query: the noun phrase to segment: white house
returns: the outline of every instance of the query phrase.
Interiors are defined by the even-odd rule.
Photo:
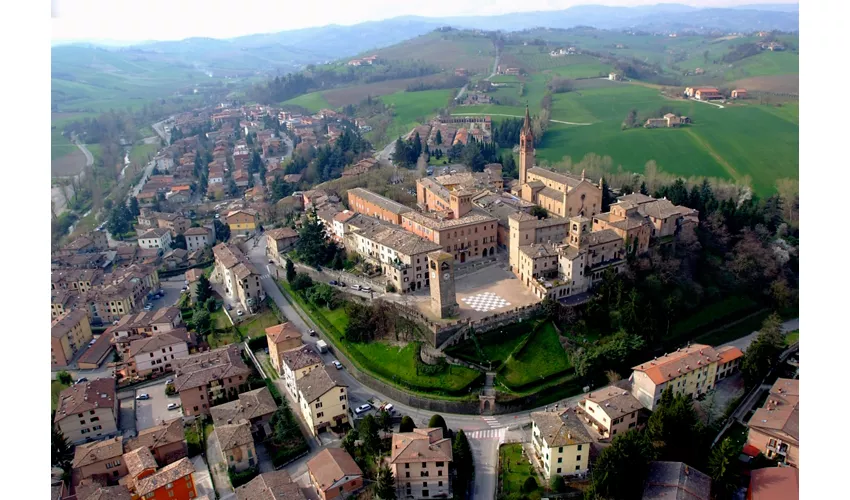
[[[313,370],[321,367],[323,363],[321,358],[315,352],[313,347],[305,344],[298,348],[285,351],[280,355],[284,381],[287,389],[294,398],[298,399],[298,392],[297,381],[302,378]]]
[[[172,239],[170,231],[166,228],[156,228],[148,231],[141,235],[138,240],[139,247],[145,249],[149,249],[153,248],[167,250],[171,248]]]
[[[130,375],[144,376],[172,371],[174,370],[174,360],[189,357],[188,343],[184,340],[166,332],[131,342],[127,361],[130,368]]]
[[[204,249],[206,247],[211,246],[214,242],[214,237],[212,229],[207,227],[193,227],[188,229],[183,233],[186,240],[187,249],[190,253],[195,251]]]

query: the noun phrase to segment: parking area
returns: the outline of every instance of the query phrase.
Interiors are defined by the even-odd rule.
[[[745,390],[742,376],[740,372],[721,380],[715,384],[715,388],[705,395],[704,399],[695,401],[694,407],[704,422],[714,422],[723,417],[728,406],[736,399],[744,395]]]
[[[167,410],[168,403],[180,403],[180,399],[178,395],[171,397],[165,396],[166,380],[163,379],[154,385],[150,385],[136,390],[136,429],[140,431],[150,428],[162,422],[182,415],[181,409]],[[143,400],[137,399],[143,393],[149,395],[149,399]]]
[[[157,310],[163,308],[175,305],[179,300],[181,296],[181,290],[184,285],[185,287],[184,278],[180,276],[160,281],[160,288],[165,292],[164,296],[158,299],[150,301],[153,306],[153,310]]]

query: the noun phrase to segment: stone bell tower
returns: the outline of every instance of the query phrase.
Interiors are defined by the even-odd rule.
[[[443,251],[436,251],[428,254],[428,269],[429,275],[432,311],[441,319],[449,318],[457,314],[458,305],[456,299],[454,278],[453,255]]]
[[[524,123],[520,133],[519,158],[519,185],[527,184],[527,173],[534,165],[535,156],[534,147],[534,137],[532,129],[528,106],[526,106],[526,111],[524,119]]]

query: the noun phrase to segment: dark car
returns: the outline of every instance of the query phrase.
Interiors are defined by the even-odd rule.
[[[333,280],[329,281],[329,284],[335,286],[339,286],[339,282],[336,281],[336,280]]]
[[[345,282],[340,281],[339,284],[340,287],[345,287],[347,286]]]
[[[317,336],[317,332],[313,329],[309,329],[311,330],[309,332],[310,336],[315,337]]]

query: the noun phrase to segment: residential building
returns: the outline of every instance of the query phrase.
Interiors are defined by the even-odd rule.
[[[252,209],[240,209],[229,212],[224,218],[225,223],[228,225],[233,235],[242,234],[249,234],[255,231],[259,224],[259,215],[257,211]]]
[[[183,233],[186,240],[187,250],[191,252],[204,249],[213,245],[215,241],[214,233],[212,229],[208,227],[190,227]]]
[[[684,233],[691,234],[698,224],[698,211],[687,207],[674,205],[667,198],[657,199],[638,193],[618,197],[618,204],[622,204],[622,210],[631,214],[636,204],[636,212],[650,222],[650,238],[665,241]],[[598,216],[593,219],[595,224],[597,219],[602,220]]]
[[[295,382],[298,395],[297,400],[304,419],[308,427],[314,435],[324,431],[328,427],[336,427],[348,422],[348,410],[347,385],[340,380],[335,370],[331,371],[323,366],[309,372]]]
[[[451,441],[443,435],[443,428],[422,428],[406,433],[393,433],[392,438],[389,465],[396,482],[397,497],[418,499],[429,498],[447,498],[453,496],[449,479],[449,468],[453,459]]]
[[[460,263],[495,255],[497,243],[497,219],[483,212],[473,208],[471,192],[453,192],[450,196],[453,202],[453,213],[458,199],[463,200],[465,212],[452,218],[445,218],[411,211],[402,215],[402,227],[414,234],[440,245],[448,253],[452,254],[456,261]]]
[[[123,459],[123,436],[118,436],[109,439],[77,445],[74,451],[74,457],[72,461],[72,468],[76,477],[80,480],[92,478],[106,484],[117,484],[118,480],[128,474],[128,468]]]
[[[301,332],[290,322],[275,325],[265,329],[268,344],[269,354],[272,364],[279,374],[283,374],[283,368],[281,360],[283,352],[295,349],[302,345],[302,339]]]
[[[293,482],[288,472],[284,470],[277,470],[260,474],[247,483],[235,489],[235,495],[237,500],[307,500],[300,488],[298,483]]]
[[[79,350],[87,345],[92,339],[92,333],[87,312],[82,309],[74,309],[54,319],[51,328],[51,367],[63,367],[68,365]]]
[[[571,476],[576,475],[583,475],[588,471],[590,448],[593,440],[573,410],[567,409],[561,412],[555,411],[531,412],[532,428],[532,441],[536,458],[542,465],[544,477],[547,482],[555,475]]]
[[[794,467],[768,467],[750,471],[750,480],[747,492],[746,500],[799,500],[799,470]]]
[[[348,205],[351,210],[383,220],[397,225],[401,225],[401,215],[408,212],[412,211],[412,209],[399,203],[362,188],[356,188],[348,190]]]
[[[279,361],[281,368],[279,372],[283,378],[287,389],[296,401],[298,397],[298,381],[312,371],[320,368],[324,365],[321,358],[315,351],[313,345],[303,345],[300,347],[280,352],[280,359]],[[271,354],[271,342],[270,345],[270,356]]]
[[[399,292],[415,291],[429,286],[429,276],[426,269],[427,259],[427,254],[442,248],[439,244],[432,242],[398,227],[391,225],[380,225],[369,227],[353,234],[357,245],[352,249],[368,260],[381,267],[383,273],[386,277],[388,284],[392,284]]]
[[[96,369],[104,362],[107,356],[114,348],[108,335],[101,334],[77,360],[77,368],[81,370]]]
[[[238,391],[243,387],[247,386],[247,380],[251,372],[242,359],[238,345],[232,344],[225,347],[194,355],[175,361],[176,367],[175,388],[179,393],[184,416],[208,415],[213,402],[222,397],[224,393],[233,389]]]
[[[701,344],[692,344],[633,367],[633,373],[630,378],[632,385],[632,393],[646,409],[652,411],[660,400],[662,392],[669,386],[675,394],[680,393],[696,397],[714,388],[716,378],[718,362],[724,358],[713,347]]]
[[[146,447],[128,448],[125,447],[125,452],[122,456],[129,473],[119,482],[131,491],[134,489],[135,481],[151,475],[155,473],[158,467],[156,460],[150,451]]]
[[[136,336],[150,336],[173,331],[182,325],[182,315],[179,308],[172,306],[171,307],[161,308],[155,311],[145,311],[135,314],[128,314],[121,317],[116,324],[108,328],[103,334],[113,337],[114,342]]]
[[[344,242],[346,223],[357,215],[356,212],[345,210],[334,215],[331,226],[328,231],[328,235],[335,241],[342,244]]]
[[[132,450],[142,447],[147,448],[159,464],[167,464],[188,456],[188,450],[183,427],[183,420],[180,416],[170,420],[166,420],[155,426],[139,431],[136,437],[124,441],[125,449]]]
[[[193,463],[187,458],[183,458],[177,461],[164,466],[152,474],[144,475],[140,478],[133,481],[126,481],[134,497],[140,499],[167,500],[188,500],[197,498],[197,492],[194,477],[195,469]]]
[[[115,390],[115,380],[111,378],[100,378],[68,387],[59,394],[54,420],[56,426],[72,444],[78,444],[111,436],[117,433],[117,425],[118,403]]]
[[[709,476],[681,462],[654,461],[650,463],[649,470],[645,484],[642,500],[663,500],[683,498],[698,500],[711,500],[711,480]]]
[[[307,462],[307,468],[311,482],[321,500],[332,500],[345,497],[353,494],[362,488],[364,484],[362,471],[352,458],[343,448],[325,448]]]
[[[266,243],[266,255],[280,265],[282,262],[281,257],[283,253],[291,249],[297,242],[299,237],[298,232],[288,227],[269,230],[265,231]]]
[[[140,248],[147,249],[153,249],[151,248],[167,250],[171,248],[172,239],[170,230],[163,228],[154,228],[140,235],[138,241]]]
[[[731,98],[734,99],[743,99],[747,98],[747,91],[744,89],[733,89],[731,93]]]
[[[251,432],[255,439],[262,441],[272,435],[271,420],[278,407],[268,388],[264,387],[239,394],[238,399],[230,402],[214,406],[210,410],[210,414],[216,427],[233,423],[248,422],[250,426]]]
[[[674,128],[680,126],[682,122],[681,118],[672,113],[666,113],[663,117],[659,118],[648,118],[643,127],[648,128]]]
[[[215,431],[217,435],[224,462],[226,463],[228,468],[232,468],[237,472],[253,467],[257,464],[257,455],[251,431],[251,424],[244,420],[237,423],[220,425],[215,426]]]
[[[747,444],[756,448],[767,457],[792,466],[799,468],[800,425],[799,420],[799,380],[779,378],[770,389],[768,397],[762,407],[757,409],[748,423],[749,430]]]
[[[260,282],[260,274],[255,267],[239,248],[232,244],[220,243],[213,248],[215,259],[215,266],[211,277],[211,281],[223,284],[228,298],[238,302],[247,311],[251,311],[261,303],[265,297],[265,292]]]
[[[173,371],[175,360],[189,357],[189,348],[185,335],[175,337],[170,332],[165,332],[130,342],[128,356],[124,359],[128,366],[128,375],[132,377],[136,376],[141,377],[153,376]]]
[[[716,349],[716,351],[720,354],[721,358],[718,362],[716,378],[716,382],[731,375],[738,372],[743,358],[743,353],[738,347],[732,346],[723,346]]]
[[[125,486],[120,485],[112,486],[105,486],[97,481],[93,481],[89,484],[80,484],[76,489],[75,494],[76,500],[133,500],[132,496]],[[64,496],[61,498],[51,499],[53,500],[61,500],[74,497]]]
[[[634,428],[642,427],[641,416],[644,406],[626,389],[615,384],[590,392],[580,401],[576,409],[578,415],[604,438],[612,438],[618,434],[623,434]]]
[[[624,200],[610,206],[610,212],[595,215],[592,219],[592,231],[611,230],[623,239],[625,246],[625,251],[629,254],[642,254],[648,251],[653,227],[647,217],[639,213],[637,204]]]

